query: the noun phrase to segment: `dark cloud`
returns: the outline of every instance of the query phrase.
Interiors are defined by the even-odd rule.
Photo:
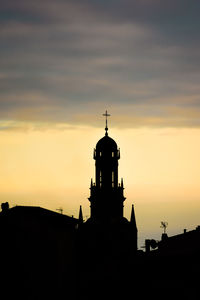
[[[42,121],[90,123],[89,115],[95,114],[100,110],[108,107],[116,114],[116,118],[119,122],[127,116],[127,126],[147,125],[162,126],[199,126],[200,111],[199,106],[200,101],[199,97],[200,57],[199,20],[198,13],[200,5],[197,1],[176,0],[172,1],[147,0],[135,1],[56,1],[50,0],[38,1],[20,0],[16,2],[8,1],[0,1],[1,12],[0,19],[0,38],[1,42],[0,57],[0,117],[4,119]],[[123,111],[124,118],[120,118],[120,111]]]

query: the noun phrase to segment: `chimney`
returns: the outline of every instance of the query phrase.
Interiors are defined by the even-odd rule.
[[[6,212],[9,208],[9,203],[7,202],[3,203],[1,205],[2,212]]]

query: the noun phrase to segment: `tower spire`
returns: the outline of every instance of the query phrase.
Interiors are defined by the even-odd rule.
[[[108,128],[107,121],[107,117],[111,116],[112,115],[108,114],[107,109],[106,112],[102,115],[106,117],[106,125],[105,129],[106,133],[105,132],[106,137],[108,134]]]
[[[80,204],[79,217],[79,224],[82,224],[83,222],[83,216],[82,211],[82,207]]]
[[[123,182],[123,178],[121,178],[121,187],[123,188],[124,187]]]
[[[136,223],[136,221],[134,209],[134,205],[132,205],[132,209],[131,214],[130,223],[136,228],[137,228]]]

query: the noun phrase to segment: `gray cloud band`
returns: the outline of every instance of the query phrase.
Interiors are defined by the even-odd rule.
[[[24,121],[42,121],[65,122],[72,123],[77,122],[85,124],[91,121],[84,116],[96,114],[99,109],[108,106],[119,115],[121,110],[128,121],[127,126],[151,125],[156,126],[199,126],[200,113],[199,82],[200,73],[199,62],[199,20],[197,12],[200,5],[195,1],[169,1],[163,5],[163,1],[115,1],[108,1],[104,3],[97,1],[50,1],[36,1],[18,1],[17,6],[11,1],[0,1],[2,25],[0,29],[1,46],[0,51],[0,118]]]

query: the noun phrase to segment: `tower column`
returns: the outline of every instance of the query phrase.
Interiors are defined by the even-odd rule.
[[[123,203],[125,199],[123,192],[124,188],[119,184],[118,179],[118,161],[120,158],[120,151],[117,146],[116,142],[108,136],[108,130],[107,117],[110,116],[107,111],[104,115],[106,118],[105,136],[99,140],[94,150],[95,170],[96,184],[91,186],[91,194],[89,199],[91,203],[91,218],[103,219],[112,220],[118,220],[123,217]]]

